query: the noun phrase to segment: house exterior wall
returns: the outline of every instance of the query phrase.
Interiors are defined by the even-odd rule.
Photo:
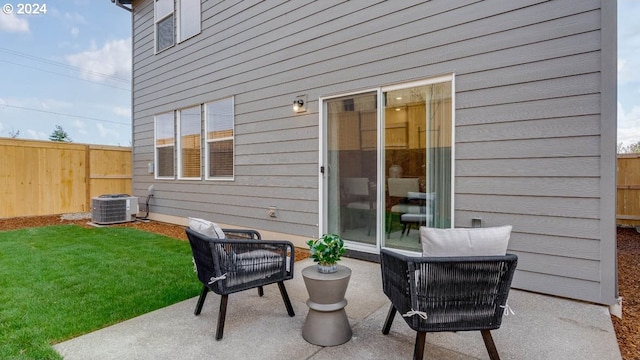
[[[615,250],[616,2],[605,0],[548,0],[314,1],[202,1],[202,33],[159,53],[154,52],[153,0],[133,1],[133,193],[144,197],[150,184],[156,189],[150,211],[159,216],[178,217],[198,216],[226,224],[303,238],[317,237],[319,218],[319,98],[455,73],[455,227],[470,227],[472,218],[481,217],[484,226],[512,224],[514,229],[508,250],[520,256],[514,287],[611,305],[617,295]],[[233,96],[235,104],[235,177],[233,181],[189,180],[158,180],[147,170],[154,159],[154,115]],[[292,100],[301,93],[308,96],[307,113],[297,115],[291,111]],[[268,206],[277,206],[277,219],[267,216]]]

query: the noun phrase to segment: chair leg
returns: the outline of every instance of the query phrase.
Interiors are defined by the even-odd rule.
[[[390,329],[396,313],[397,311],[394,305],[392,304],[389,309],[388,314],[383,327],[382,332],[385,335],[389,334]]]
[[[216,336],[216,340],[220,340],[223,336],[224,326],[226,315],[226,311],[228,299],[228,295],[222,295],[220,305],[218,318],[218,322]]]
[[[194,313],[196,316],[200,314],[205,300],[207,294],[209,290],[209,288],[205,286],[203,286],[203,289],[199,297]]]
[[[262,286],[259,286],[258,289],[258,294],[261,298],[264,294],[264,291]]]
[[[400,237],[401,238],[405,235],[405,231],[407,236],[408,234],[408,230],[407,232],[408,224],[408,223],[404,222],[406,223],[402,223],[403,228],[402,229]],[[409,226],[410,228],[410,225]]]
[[[414,351],[414,355],[413,359],[416,360],[421,360],[423,359],[425,343],[426,332],[418,331],[416,334],[416,339]]]
[[[291,317],[295,316],[295,313],[293,309],[287,292],[284,283],[280,281],[277,283],[286,308],[289,316]]]
[[[496,347],[492,338],[492,336],[489,330],[481,330],[481,333],[486,347],[491,360],[500,360]]]

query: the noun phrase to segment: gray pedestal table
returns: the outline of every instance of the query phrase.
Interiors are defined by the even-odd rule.
[[[350,340],[352,336],[352,330],[347,318],[344,308],[348,301],[344,298],[352,270],[345,266],[339,265],[337,273],[325,274],[318,272],[316,264],[302,269],[302,274],[309,296],[307,303],[309,310],[302,332],[303,338],[310,343],[323,346],[333,346],[342,344]]]

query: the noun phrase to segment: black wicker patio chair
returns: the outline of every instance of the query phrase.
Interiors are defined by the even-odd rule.
[[[260,234],[254,230],[222,229],[227,239],[217,239],[206,236],[187,227],[186,232],[190,243],[199,280],[204,284],[203,289],[197,303],[194,315],[200,315],[207,293],[211,291],[221,296],[216,336],[216,340],[222,339],[229,293],[230,294],[258,287],[258,296],[263,296],[262,286],[277,283],[289,316],[295,316],[284,282],[293,278],[294,254],[294,247],[291,242],[283,241],[261,240]]]
[[[501,324],[503,313],[508,310],[507,299],[517,262],[517,256],[512,254],[501,256],[427,257],[410,257],[385,249],[381,249],[381,264],[383,291],[392,302],[382,331],[386,336],[389,332],[397,311],[413,330],[417,331],[413,359],[422,360],[424,351],[426,332],[461,331],[480,330],[491,360],[498,360],[499,356],[491,335],[490,330],[498,329]]]

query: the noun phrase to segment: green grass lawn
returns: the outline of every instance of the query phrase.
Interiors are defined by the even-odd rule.
[[[51,345],[151,311],[196,296],[201,288],[194,272],[188,242],[129,228],[84,228],[74,225],[61,225],[0,232],[0,359],[61,359]]]

